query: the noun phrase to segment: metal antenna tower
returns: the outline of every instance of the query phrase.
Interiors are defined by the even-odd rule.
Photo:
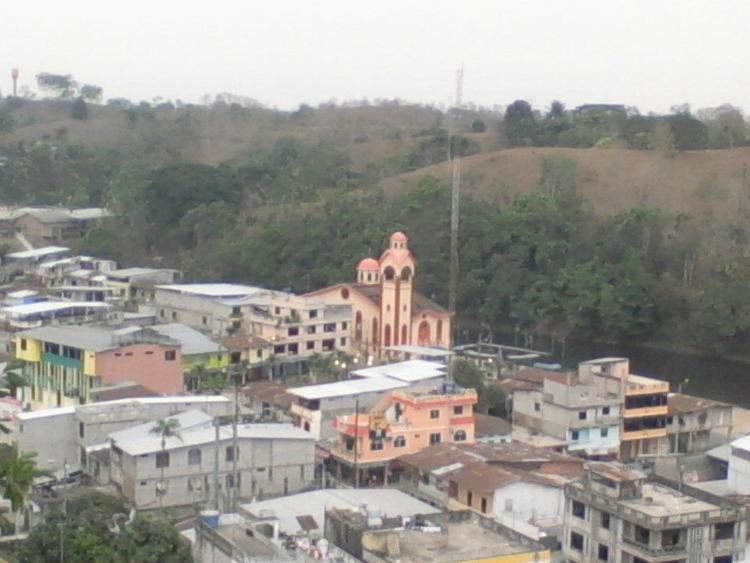
[[[449,306],[450,313],[455,315],[459,263],[458,248],[459,215],[460,197],[461,171],[460,157],[457,153],[456,147],[458,114],[461,104],[463,85],[463,65],[458,70],[456,76],[456,90],[455,105],[451,112],[451,128],[449,138],[449,148],[452,165],[451,221],[450,226]],[[453,325],[455,331],[455,321]]]

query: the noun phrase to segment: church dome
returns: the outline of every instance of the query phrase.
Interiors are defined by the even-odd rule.
[[[372,271],[379,271],[380,267],[378,261],[372,258],[368,257],[361,260],[357,267],[357,270]]]
[[[407,237],[403,232],[399,231],[394,233],[391,236],[391,241],[405,242],[407,241]]]

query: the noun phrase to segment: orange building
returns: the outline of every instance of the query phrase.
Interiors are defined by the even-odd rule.
[[[356,481],[364,485],[372,482],[387,483],[389,463],[400,456],[415,453],[431,445],[446,442],[458,442],[471,443],[475,442],[475,425],[473,407],[477,401],[477,392],[473,389],[452,389],[445,384],[442,389],[427,392],[393,391],[372,408],[369,413],[356,413],[337,417],[333,424],[338,432],[338,438],[331,449],[331,453],[338,478]]]
[[[351,305],[353,309],[352,342],[365,353],[380,356],[384,347],[399,345],[414,345],[447,348],[451,347],[451,314],[439,305],[414,290],[415,270],[415,260],[408,247],[405,233],[397,232],[390,237],[390,244],[378,260],[367,258],[360,261],[357,267],[357,283],[343,283],[318,290],[309,294],[321,298],[325,303]]]

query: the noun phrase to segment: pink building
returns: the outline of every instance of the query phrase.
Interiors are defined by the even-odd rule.
[[[356,283],[343,283],[318,290],[309,294],[322,298],[326,303],[351,305],[353,310],[352,342],[366,354],[381,355],[383,348],[395,345],[412,345],[451,348],[451,314],[439,305],[414,290],[415,276],[415,260],[408,247],[408,239],[404,233],[396,232],[391,236],[389,247],[384,251],[379,260],[365,258],[358,263]]]
[[[337,417],[334,423],[339,435],[331,450],[331,455],[338,478],[356,481],[356,473],[362,485],[373,482],[387,483],[389,476],[389,463],[400,456],[415,453],[431,445],[447,442],[473,443],[475,439],[475,426],[473,408],[478,399],[475,389],[445,391],[445,388],[428,392],[394,391],[387,395],[367,413],[356,413]]]

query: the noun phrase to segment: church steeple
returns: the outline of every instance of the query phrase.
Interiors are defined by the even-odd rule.
[[[389,246],[380,258],[381,288],[381,316],[383,320],[382,331],[382,341],[384,346],[411,343],[412,288],[415,265],[407,244],[408,238],[402,231],[391,234]]]

